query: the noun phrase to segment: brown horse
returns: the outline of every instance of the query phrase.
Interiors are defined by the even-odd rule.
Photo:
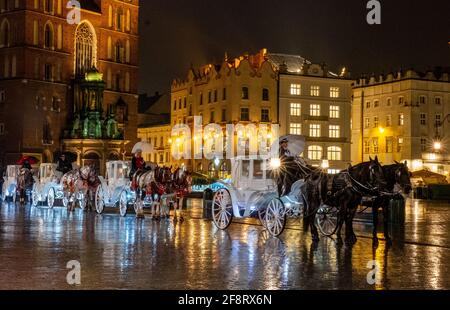
[[[89,202],[91,202],[93,194],[100,183],[97,170],[96,171],[95,167],[90,165],[72,171],[64,175],[61,180],[62,186],[63,184],[64,198],[67,203],[67,207],[69,211],[75,211],[75,205],[77,202],[82,210],[86,210]]]
[[[25,203],[26,195],[26,191],[32,189],[34,181],[33,176],[33,174],[31,170],[27,168],[21,168],[18,175],[17,182],[17,189],[19,193],[20,201],[21,204]]]
[[[175,194],[174,205],[174,222],[178,219],[177,211],[180,213],[179,218],[180,222],[184,221],[181,211],[182,211],[183,203],[186,196],[192,192],[192,177],[191,173],[187,171],[183,168],[179,168],[172,174],[172,180],[171,185],[168,190]]]

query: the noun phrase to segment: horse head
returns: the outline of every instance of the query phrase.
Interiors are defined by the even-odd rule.
[[[387,184],[382,167],[378,159],[378,156],[376,156],[375,159],[370,158],[370,160],[368,163],[367,167],[369,171],[369,178],[368,183],[377,188],[380,190],[385,188]]]
[[[403,193],[407,195],[409,195],[412,189],[411,177],[412,175],[409,170],[407,162],[401,163],[395,161],[395,178],[396,184],[398,184],[401,188]]]

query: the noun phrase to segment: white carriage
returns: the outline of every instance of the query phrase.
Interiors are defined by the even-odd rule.
[[[11,198],[14,203],[15,203],[17,195],[17,180],[19,173],[21,167],[16,165],[9,165],[11,166],[7,166],[6,174],[4,177],[4,181],[2,189],[2,200],[5,201],[10,198]]]
[[[45,203],[49,208],[53,208],[56,200],[61,200],[64,207],[67,207],[68,203],[67,197],[65,197],[62,184],[60,184],[61,177],[61,173],[57,172],[57,164],[46,163],[40,165],[38,176],[36,176],[31,195],[32,202],[32,206],[37,207],[41,203]]]
[[[279,236],[284,230],[287,217],[300,217],[303,213],[303,200],[301,197],[300,190],[303,182],[299,181],[293,185],[291,193],[287,196],[279,198],[274,179],[270,177],[271,164],[270,160],[258,158],[256,159],[250,159],[243,157],[238,157],[231,160],[232,168],[232,183],[218,182],[223,186],[215,194],[213,199],[212,210],[213,221],[218,228],[223,230],[228,228],[234,218],[258,217],[261,222],[271,235],[275,236]]]
[[[135,192],[131,190],[131,182],[129,178],[130,166],[130,162],[120,161],[107,162],[106,166],[107,170],[105,178],[99,176],[101,183],[96,190],[95,197],[95,205],[97,213],[102,214],[105,207],[114,207],[118,205],[121,216],[126,216],[129,204],[135,204],[136,198]]]

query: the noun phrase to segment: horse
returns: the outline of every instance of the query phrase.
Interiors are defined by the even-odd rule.
[[[175,193],[175,200],[173,204],[174,206],[174,221],[178,221],[177,209],[180,214],[179,217],[180,222],[184,222],[184,219],[181,212],[182,210],[184,200],[187,195],[192,192],[192,178],[191,173],[187,171],[183,168],[178,168],[172,175],[172,180],[170,190]]]
[[[289,194],[291,190],[293,184],[299,180],[305,179],[308,176],[314,171],[316,171],[316,169],[310,166],[306,165],[300,157],[282,157],[281,164],[280,168],[272,171],[274,177],[277,185],[278,193],[279,197],[281,197]]]
[[[18,175],[17,180],[17,189],[19,193],[20,201],[21,204],[25,203],[26,193],[27,190],[31,190],[33,186],[34,181],[33,174],[32,170],[31,170],[27,168],[21,168]]]
[[[78,201],[81,209],[85,210],[87,207],[88,201],[90,202],[95,191],[100,182],[97,171],[94,166],[90,165],[69,172],[64,175],[61,180],[61,184],[63,185],[64,196],[68,203],[67,205],[68,211],[75,211],[75,203]]]
[[[377,156],[374,161],[371,157],[369,162],[363,163],[349,168],[336,175],[331,175],[319,170],[312,173],[306,180],[305,185],[302,189],[302,194],[305,199],[307,209],[305,218],[307,226],[306,229],[310,225],[313,242],[318,242],[319,238],[318,231],[314,220],[318,210],[323,205],[333,206],[338,209],[337,220],[337,228],[336,232],[338,245],[342,245],[341,231],[344,221],[346,226],[345,237],[345,241],[347,245],[352,245],[356,243],[357,239],[353,229],[353,221],[357,208],[361,202],[363,196],[368,195],[377,195],[379,190],[385,186],[384,174]]]
[[[389,232],[388,226],[390,201],[396,196],[409,195],[412,189],[411,179],[410,181],[411,174],[408,169],[407,162],[403,163],[395,162],[395,164],[382,167],[385,178],[387,182],[385,189],[385,191],[375,198],[372,204],[373,222],[373,243],[374,247],[378,247],[378,238],[377,234],[378,220],[378,214],[380,207],[383,211],[384,231],[384,236],[388,245],[392,245],[392,241]]]

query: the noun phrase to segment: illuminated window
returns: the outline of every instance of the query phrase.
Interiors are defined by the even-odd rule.
[[[399,137],[397,141],[397,152],[402,152],[404,143],[404,139],[403,137]]]
[[[425,126],[427,123],[427,115],[425,113],[421,113],[420,118],[420,122],[422,126]]]
[[[428,142],[427,138],[421,138],[421,150],[422,152],[426,152],[428,149]]]
[[[261,122],[270,122],[270,113],[269,109],[261,109]]]
[[[340,138],[340,126],[338,125],[330,125],[329,128],[329,137],[332,138]]]
[[[364,128],[366,129],[370,128],[370,118],[366,117],[365,119],[364,117]]]
[[[301,84],[291,84],[290,87],[290,94],[293,95],[301,95]]]
[[[330,87],[330,97],[333,98],[339,98],[340,96],[340,88],[338,87]]]
[[[386,127],[391,127],[392,125],[392,117],[391,115],[387,115],[386,118]]]
[[[364,143],[364,153],[369,154],[370,152],[370,142],[369,140],[365,140]]]
[[[320,96],[320,86],[311,86],[311,96],[316,97]]]
[[[373,138],[372,141],[373,148],[373,152],[371,153],[375,154],[378,154],[379,152],[379,139],[377,138]]]
[[[399,113],[398,121],[398,125],[400,126],[404,126],[404,120],[405,122],[404,115],[402,112],[400,115]]]
[[[335,169],[329,169],[327,170],[328,174],[332,175],[336,175],[340,173],[342,171]]]
[[[379,117],[375,116],[377,117],[374,117],[374,128],[378,128],[379,126]]]
[[[342,159],[342,150],[340,147],[332,146],[333,147],[328,147],[328,160],[335,161],[343,160]]]
[[[340,107],[338,106],[332,106],[334,105],[330,106],[330,118],[337,119],[341,118],[340,117]]]
[[[293,116],[301,116],[301,104],[299,103],[291,103],[290,108],[290,115]]]
[[[321,135],[321,125],[319,124],[311,124],[310,127],[310,137],[320,137]]]
[[[310,115],[313,116],[320,116],[321,112],[321,108],[320,105],[316,104],[311,104],[310,107]]]
[[[393,137],[386,137],[386,153],[393,153]]]
[[[297,135],[301,135],[302,133],[302,124],[298,123],[291,123],[290,126],[290,134]]]
[[[241,108],[241,121],[249,121],[249,108]]]
[[[323,155],[323,151],[322,147],[318,146],[310,146],[308,149],[308,158],[311,160],[322,160]]]

